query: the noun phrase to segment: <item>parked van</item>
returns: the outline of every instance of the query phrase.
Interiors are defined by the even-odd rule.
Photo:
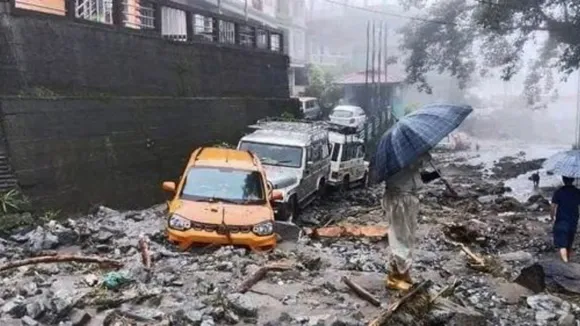
[[[264,167],[268,181],[272,184],[273,189],[279,190],[283,199],[273,203],[277,219],[294,223],[299,220],[299,212],[316,198],[324,195],[326,190],[328,177],[330,172],[330,145],[326,125],[321,122],[294,122],[270,120],[261,121],[249,127],[257,130],[239,140],[238,149],[250,151],[256,154]]]
[[[173,194],[173,198],[169,201],[169,214],[166,227],[168,240],[185,251],[196,244],[242,245],[255,249],[270,249],[276,246],[277,240],[274,230],[274,212],[270,201],[282,199],[282,194],[267,184],[264,170],[258,158],[250,152],[230,149],[208,147],[198,149],[193,152],[178,183],[168,181],[163,183],[163,189]]]
[[[369,162],[365,161],[365,148],[364,143],[361,139],[357,137],[358,133],[356,127],[343,127],[330,125],[329,139],[332,146],[331,157],[331,170],[329,178],[329,185],[345,191],[349,189],[354,185],[367,186],[369,168]]]
[[[304,119],[314,120],[322,118],[322,111],[319,105],[317,98],[311,97],[299,97],[301,111],[303,114]]]

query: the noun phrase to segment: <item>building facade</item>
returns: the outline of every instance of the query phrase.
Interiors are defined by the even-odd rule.
[[[204,0],[207,4],[218,7],[225,15],[232,14],[263,24],[270,27],[278,29],[284,32],[283,42],[282,46],[285,52],[289,57],[290,61],[289,76],[289,87],[291,96],[297,96],[304,88],[303,78],[296,77],[305,75],[307,59],[306,48],[307,16],[306,0]],[[192,0],[179,0],[182,1],[194,1]]]

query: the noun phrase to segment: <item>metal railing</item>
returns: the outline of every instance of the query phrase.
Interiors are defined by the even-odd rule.
[[[140,30],[151,30],[166,39],[174,41],[187,42],[201,41],[225,44],[251,49],[256,49],[284,53],[284,36],[282,31],[271,28],[255,25],[246,21],[201,9],[172,2],[167,0],[15,0],[0,0],[4,2],[12,2],[14,8],[18,9],[68,17],[77,20],[82,20]]]
[[[139,0],[125,0],[122,2],[123,14],[123,25],[130,28],[137,29],[155,29],[155,7],[153,3],[149,1]]]

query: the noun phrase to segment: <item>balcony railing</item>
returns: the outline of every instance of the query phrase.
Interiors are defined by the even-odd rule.
[[[218,43],[228,45],[284,53],[283,43],[283,32],[272,28],[254,25],[243,20],[194,7],[187,6],[166,0],[0,0],[0,2],[10,2],[13,10],[21,12],[39,12],[43,14],[65,16],[76,21],[88,21],[102,24],[119,26],[127,29],[148,31],[148,34],[156,34],[168,40],[182,42],[194,42],[198,41]]]

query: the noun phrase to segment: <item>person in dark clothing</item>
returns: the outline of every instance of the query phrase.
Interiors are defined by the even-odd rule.
[[[530,179],[533,183],[534,187],[535,188],[539,187],[540,177],[539,172],[536,172],[531,175]]]
[[[562,177],[564,185],[553,194],[550,216],[554,223],[553,229],[554,245],[559,251],[561,259],[565,262],[569,262],[572,252],[572,247],[579,219],[580,190],[573,185],[574,178]]]

